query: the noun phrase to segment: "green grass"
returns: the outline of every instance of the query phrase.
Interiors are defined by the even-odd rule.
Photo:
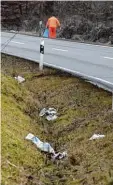
[[[112,135],[113,127],[113,112],[111,109],[111,94],[79,79],[65,73],[51,69],[45,68],[43,72],[39,72],[37,64],[13,57],[2,55],[2,133],[2,185],[57,185],[113,185],[113,133]],[[51,145],[58,151],[62,151],[67,150],[68,154],[68,158],[54,163],[50,160],[42,153],[30,142],[23,138],[30,132],[38,136],[41,140],[50,142]],[[39,117],[39,110],[44,107],[55,107],[58,111],[58,120],[51,122]],[[93,141],[89,141],[89,138],[95,133],[106,134],[105,138]],[[27,80],[22,84],[18,84],[13,77],[16,75],[22,75]]]

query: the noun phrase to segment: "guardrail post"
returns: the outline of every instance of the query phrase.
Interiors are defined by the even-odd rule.
[[[44,40],[41,40],[40,45],[40,57],[39,70],[43,70],[43,64],[44,50]]]

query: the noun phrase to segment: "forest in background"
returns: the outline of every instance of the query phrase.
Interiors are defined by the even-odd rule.
[[[1,19],[2,29],[5,30],[12,30],[28,32],[36,32],[38,36],[40,30],[39,26],[39,22],[41,19],[43,23],[42,27],[42,31],[44,30],[47,19],[51,16],[54,15],[60,20],[61,24],[61,30],[58,30],[57,35],[58,38],[72,39],[72,40],[85,42],[86,41],[97,42],[104,43],[113,44],[113,2],[111,1],[2,1],[1,4]]]

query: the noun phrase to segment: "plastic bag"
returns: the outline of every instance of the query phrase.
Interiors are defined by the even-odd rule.
[[[49,36],[49,31],[47,27],[44,32],[43,37],[48,38]]]
[[[49,143],[45,142],[43,142],[37,137],[30,133],[25,137],[25,139],[30,140],[34,143],[37,147],[38,148],[42,151],[54,154],[56,152],[54,150]]]

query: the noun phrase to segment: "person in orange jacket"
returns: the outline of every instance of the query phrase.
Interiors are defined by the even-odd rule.
[[[46,28],[50,29],[49,30],[49,38],[56,38],[56,31],[57,27],[60,27],[60,23],[58,19],[54,16],[53,16],[49,18],[46,24]]]

